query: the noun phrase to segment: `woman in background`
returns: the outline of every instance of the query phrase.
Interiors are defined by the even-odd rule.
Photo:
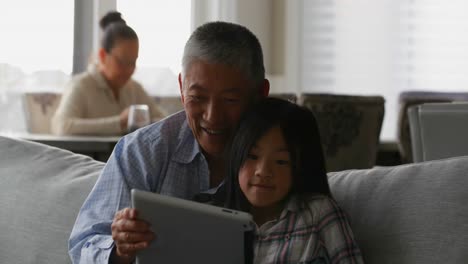
[[[100,26],[103,32],[100,47],[98,53],[98,65],[91,65],[87,71],[72,78],[63,94],[57,110],[52,120],[52,133],[60,135],[84,135],[118,135],[126,133],[128,129],[127,124],[130,104],[146,104],[149,108],[151,120],[156,121],[161,119],[164,115],[153,100],[144,90],[141,85],[130,78],[134,72],[139,49],[139,41],[136,33],[122,18],[120,13],[114,11],[108,13],[101,19]]]

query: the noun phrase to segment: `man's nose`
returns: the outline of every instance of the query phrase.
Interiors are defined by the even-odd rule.
[[[222,121],[223,113],[224,110],[220,104],[214,100],[210,100],[207,105],[204,114],[204,119],[210,123],[212,124],[216,124]]]

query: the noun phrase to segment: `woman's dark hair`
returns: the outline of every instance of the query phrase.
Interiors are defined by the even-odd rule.
[[[100,20],[99,24],[103,32],[101,40],[101,46],[108,54],[115,45],[117,41],[122,40],[138,40],[138,36],[134,30],[126,24],[126,21],[122,17],[120,12],[115,11],[111,11],[104,15]]]
[[[311,111],[305,108],[284,100],[275,98],[268,97],[263,99],[249,110],[243,117],[236,133],[232,139],[231,143],[227,149],[227,160],[226,197],[225,206],[232,209],[248,211],[250,206],[246,198],[240,189],[238,177],[240,169],[244,163],[253,145],[266,133],[275,126],[279,125],[288,148],[291,160],[292,185],[291,194],[293,193],[302,196],[315,193],[331,196],[330,190],[327,177],[324,157],[317,123],[315,117]]]

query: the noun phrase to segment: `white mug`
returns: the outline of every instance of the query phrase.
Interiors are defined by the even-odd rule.
[[[148,105],[142,104],[134,104],[136,105],[131,105],[129,109],[128,120],[128,125],[127,125],[129,133],[134,131],[139,128],[143,127],[150,124],[150,116],[149,109]]]

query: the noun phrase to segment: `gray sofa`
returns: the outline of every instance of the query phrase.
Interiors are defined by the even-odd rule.
[[[361,247],[366,263],[467,263],[468,253],[468,156],[417,164],[330,173],[330,183],[334,196],[348,214],[357,240]],[[67,251],[67,240],[79,208],[91,189],[104,164],[81,155],[35,143],[0,137],[0,263],[70,263]]]

